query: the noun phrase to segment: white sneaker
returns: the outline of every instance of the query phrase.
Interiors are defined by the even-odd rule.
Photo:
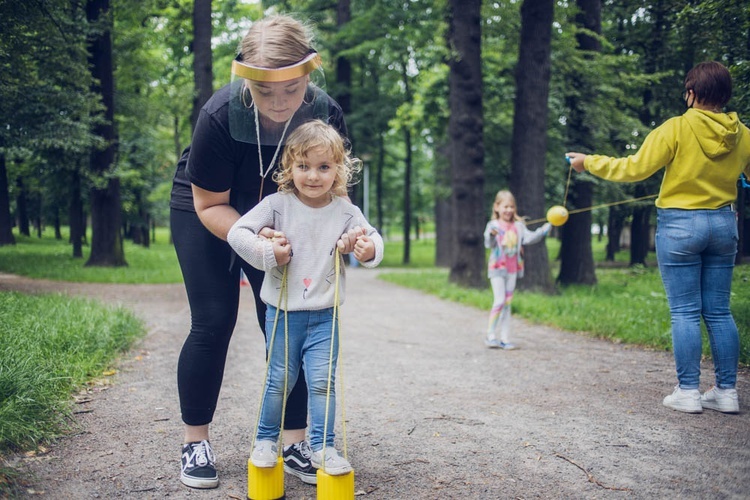
[[[726,413],[739,413],[739,408],[738,397],[736,389],[722,389],[717,387],[713,387],[702,395],[700,401],[703,408],[710,409]]]
[[[278,454],[278,449],[275,441],[267,440],[258,440],[255,444],[251,457],[251,461],[254,466],[262,468],[269,468],[277,466]]]
[[[701,396],[698,389],[690,389],[682,390],[678,384],[672,394],[665,397],[663,401],[664,406],[671,408],[678,411],[689,413],[701,413],[703,409],[701,402]]]
[[[346,458],[342,457],[334,447],[325,447],[325,464],[323,464],[322,456],[323,450],[313,452],[311,459],[312,465],[330,475],[343,475],[352,471],[351,465]]]

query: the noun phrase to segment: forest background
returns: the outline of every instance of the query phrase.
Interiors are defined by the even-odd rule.
[[[608,228],[607,259],[613,259],[624,227],[629,227],[630,264],[646,264],[655,215],[652,195],[658,191],[661,174],[636,184],[601,183],[588,175],[572,176],[562,156],[568,149],[622,155],[635,151],[649,130],[684,110],[682,81],[687,70],[701,60],[720,60],[732,71],[735,87],[730,106],[746,123],[750,114],[750,7],[745,0],[498,1],[460,0],[316,0],[249,2],[237,0],[38,0],[30,2],[0,1],[0,245],[14,244],[13,227],[26,236],[51,225],[61,238],[60,226],[69,225],[72,253],[88,266],[126,266],[124,238],[147,247],[156,227],[167,226],[169,194],[176,160],[189,142],[196,113],[214,90],[229,82],[229,69],[240,40],[253,20],[274,12],[291,13],[314,24],[327,75],[327,90],[344,108],[355,154],[365,161],[366,171],[353,196],[387,237],[404,239],[402,262],[410,263],[410,242],[428,232],[436,236],[436,263],[450,268],[451,282],[472,287],[486,287],[482,232],[495,191],[508,187],[516,194],[520,213],[540,222],[549,206],[562,204],[574,213],[556,234],[560,239],[558,283],[596,283],[590,237],[592,224]],[[553,289],[546,246],[538,245],[527,248],[528,270],[523,288]],[[740,198],[741,255],[749,249],[745,200]]]

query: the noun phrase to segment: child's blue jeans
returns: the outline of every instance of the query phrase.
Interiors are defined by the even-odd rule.
[[[256,439],[278,440],[285,383],[285,373],[288,372],[287,395],[296,382],[299,370],[303,368],[308,387],[310,422],[309,440],[313,452],[323,449],[326,417],[326,406],[328,403],[328,422],[325,440],[326,446],[334,446],[335,398],[335,375],[338,356],[338,325],[334,328],[333,308],[310,311],[291,311],[286,313],[288,324],[288,357],[285,353],[287,346],[285,340],[285,311],[279,310],[275,336],[273,332],[277,308],[268,304],[266,314],[266,344],[270,357],[269,369],[262,402],[260,422],[257,430]]]

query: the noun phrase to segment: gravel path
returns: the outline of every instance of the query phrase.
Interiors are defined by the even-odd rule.
[[[376,280],[377,270],[348,269],[347,300],[342,309],[343,355],[341,367],[344,384],[348,453],[355,470],[355,493],[362,499],[647,498],[750,498],[750,417],[745,402],[750,374],[743,369],[738,382],[742,412],[736,416],[709,411],[693,416],[665,409],[660,402],[676,382],[671,354],[602,341],[513,318],[513,338],[522,349],[508,352],[486,349],[481,340],[487,313]],[[248,289],[244,289],[243,306],[231,348],[211,440],[218,457],[221,484],[217,490],[199,491],[182,486],[178,478],[182,428],[176,390],[176,361],[189,325],[189,313],[182,285],[102,285],[59,283],[0,275],[0,290],[72,293],[131,308],[147,325],[148,335],[121,359],[116,375],[104,379],[79,399],[75,432],[41,455],[16,457],[16,465],[32,477],[25,496],[59,499],[117,498],[140,499],[181,498],[245,499],[248,491],[246,467],[264,367],[263,345]],[[316,489],[288,476],[286,480],[286,499],[315,499]],[[711,386],[713,372],[710,363],[703,366],[703,390]]]

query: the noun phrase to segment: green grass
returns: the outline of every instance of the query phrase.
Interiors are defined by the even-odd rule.
[[[80,388],[90,379],[101,376],[103,370],[109,367],[116,355],[128,348],[133,340],[144,333],[144,326],[129,312],[120,308],[105,307],[92,301],[60,295],[28,295],[12,292],[2,292],[0,298],[0,452],[30,448],[54,438],[68,429],[72,406],[71,393]]]
[[[59,281],[105,283],[180,283],[182,279],[174,249],[169,239],[169,231],[165,228],[157,229],[156,240],[148,248],[126,241],[124,245],[125,259],[129,265],[117,268],[86,267],[85,264],[90,254],[90,246],[83,246],[83,258],[72,258],[72,245],[67,243],[68,237],[67,231],[63,229],[63,237],[60,241],[55,239],[51,229],[45,231],[42,238],[35,237],[16,236],[16,245],[0,246],[0,271],[35,278],[42,278]]]
[[[4,458],[8,453],[35,449],[72,430],[73,395],[89,382],[100,377],[131,344],[137,338],[145,334],[145,327],[132,313],[122,308],[108,307],[93,301],[56,294],[28,295],[12,292],[0,292],[0,497],[13,497],[25,480],[18,471],[4,464]],[[54,239],[50,231],[41,238],[17,237],[17,245],[0,247],[0,271],[53,280],[136,283],[140,282],[163,283],[175,282],[181,279],[172,247],[163,233],[151,250],[126,244],[126,257],[131,266],[118,269],[84,268],[85,259],[72,259],[72,246]]]

